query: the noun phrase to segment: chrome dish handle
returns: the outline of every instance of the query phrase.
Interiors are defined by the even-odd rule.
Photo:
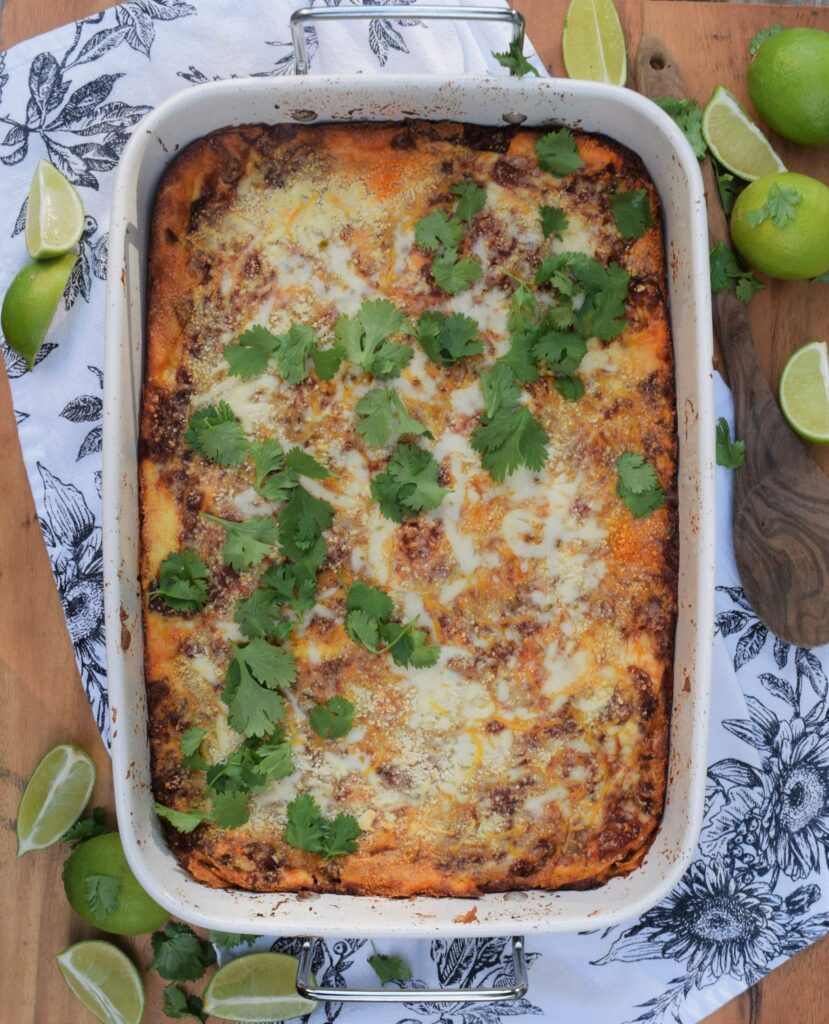
[[[424,5],[415,7],[399,4],[373,6],[365,5],[312,8],[300,8],[291,15],[290,21],[295,60],[296,74],[303,75],[309,73],[310,63],[303,26],[309,23],[342,20],[373,19],[460,20],[508,22],[512,27],[512,42],[523,48],[525,20],[522,14],[508,8],[480,6],[473,7]]]
[[[388,1003],[427,1002],[489,1002],[517,1000],[525,996],[528,989],[527,967],[523,937],[512,937],[512,955],[514,974],[514,984],[502,987],[474,989],[464,988],[441,988],[435,989],[407,988],[386,990],[382,988],[360,989],[343,989],[311,986],[310,981],[312,960],[317,938],[305,938],[300,949],[296,986],[300,996],[317,1001]]]

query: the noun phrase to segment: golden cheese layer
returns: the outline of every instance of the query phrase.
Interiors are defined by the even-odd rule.
[[[160,802],[183,810],[203,801],[203,776],[182,769],[179,737],[194,725],[210,730],[202,751],[219,761],[239,743],[220,696],[231,643],[242,639],[232,618],[236,602],[253,590],[262,568],[240,574],[222,563],[223,531],[198,513],[236,519],[279,512],[256,495],[251,468],[210,465],[184,444],[183,434],[192,411],[224,399],[252,437],[301,446],[333,472],[331,480],[302,482],[336,509],[315,605],[291,639],[299,679],[286,696],[295,772],[252,799],[250,823],[227,832],[210,825],[168,839],[185,867],[209,885],[390,895],[475,895],[486,891],[593,886],[640,863],[660,820],[665,785],[676,595],[676,440],[673,377],[658,196],[637,157],[606,137],[576,135],[584,167],[562,180],[538,167],[535,131],[417,122],[405,125],[252,126],[220,131],[193,144],[172,162],[159,189],[153,218],[147,364],[142,425],[141,483],[146,671],[155,791]],[[393,450],[367,447],[355,429],[355,404],[378,382],[345,363],[333,380],[290,385],[272,369],[249,382],[228,376],[222,349],[253,323],[283,333],[293,321],[313,324],[323,341],[331,338],[336,318],[379,296],[391,299],[411,318],[428,309],[466,313],[479,323],[485,352],[446,369],[431,363],[413,338],[414,358],[394,384],[412,414],[429,428],[447,495],[439,508],[398,525],[382,516],[368,489]],[[524,401],[549,433],[549,460],[540,473],[521,469],[499,484],[490,479],[469,443],[483,406],[479,371],[508,349],[507,316],[515,275],[530,278],[548,253],[574,250],[623,265],[631,275],[624,333],[611,343],[590,339],[581,367],[585,397],[565,402],[546,376],[526,387]],[[401,669],[353,644],[343,629],[346,584],[356,579],[386,590],[403,616],[418,615],[442,651],[431,669]],[[450,184],[468,177],[486,189],[487,199],[460,246],[484,265],[484,277],[455,298],[435,287],[430,254],[414,245],[414,224],[433,209],[451,209]],[[299,791],[312,793],[326,815],[349,812],[363,829],[356,853],[327,861],[283,843],[287,804]],[[149,599],[161,560],[185,546],[193,547],[210,568],[210,601],[202,613],[178,616]],[[636,520],[616,494],[616,458],[624,451],[642,452],[654,466],[668,498],[662,509]],[[641,239],[622,240],[609,210],[614,191],[646,188],[654,222]],[[308,710],[338,694],[357,706],[354,729],[343,739],[323,740],[308,727]],[[543,239],[537,210],[541,203],[564,209],[569,223],[561,239]]]

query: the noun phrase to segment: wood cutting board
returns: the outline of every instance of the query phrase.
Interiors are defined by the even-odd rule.
[[[15,854],[14,821],[21,789],[41,755],[58,742],[73,740],[87,747],[99,768],[99,781],[93,801],[113,806],[109,765],[85,702],[22,463],[7,382],[0,379],[0,569],[4,598],[0,624],[0,691],[4,704],[0,720],[0,876],[3,880],[5,920],[0,935],[0,959],[10,983],[0,987],[0,1020],[30,1024],[87,1019],[66,989],[52,957],[71,942],[93,933],[68,910],[59,875],[65,852],[59,848],[17,860]],[[617,0],[631,63],[642,34],[659,34],[679,60],[690,91],[704,104],[716,83],[726,84],[748,106],[745,78],[748,42],[755,32],[778,21],[786,27],[811,26],[829,30],[829,9],[646,0]],[[776,971],[771,977],[709,1018],[706,1024],[773,1024],[786,1020],[827,1024],[820,981],[829,971],[829,940],[824,940]],[[829,339],[829,286],[774,282],[751,303],[750,319],[762,363],[774,387],[788,354],[809,339]],[[8,0],[0,24],[0,46],[6,46],[111,5],[100,0]],[[566,4],[563,0],[515,0],[515,6],[526,15],[529,36],[552,74],[563,74],[560,39]],[[829,180],[829,147],[810,151],[772,138],[788,167]],[[161,1024],[161,982],[149,974],[146,1024]],[[118,942],[146,967],[150,959],[147,940]],[[829,472],[828,450],[819,454],[823,468]]]

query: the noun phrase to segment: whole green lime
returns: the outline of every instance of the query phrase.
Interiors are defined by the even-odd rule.
[[[85,920],[103,931],[126,935],[147,933],[161,927],[170,915],[143,890],[128,865],[118,833],[114,832],[88,839],[77,847],[64,864],[63,881],[66,895],[72,908]]]
[[[748,185],[735,202],[730,223],[732,239],[741,256],[754,268],[773,277],[788,279],[805,279],[817,277],[829,270],[829,188],[816,178],[792,172],[765,175]]]
[[[829,32],[811,28],[785,29],[770,36],[760,47],[748,68],[748,89],[753,104],[764,121],[781,136],[798,143],[818,145],[829,142]]]

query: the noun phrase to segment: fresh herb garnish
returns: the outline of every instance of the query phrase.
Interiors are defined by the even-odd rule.
[[[729,423],[724,417],[720,417],[717,422],[716,429],[716,463],[722,467],[729,469],[735,469],[740,467],[744,464],[745,456],[745,440],[731,439]]]
[[[351,729],[356,709],[352,703],[345,698],[337,696],[330,699],[324,704],[316,704],[309,715],[309,722],[313,730],[321,737],[327,739],[335,739],[345,737]]]
[[[502,53],[491,51],[493,56],[501,66],[508,68],[516,77],[522,77],[528,73],[539,77],[539,72],[527,59],[522,52],[523,41],[512,40],[507,51]]]
[[[622,498],[631,513],[637,518],[642,517],[661,507],[664,503],[665,497],[664,492],[659,483],[654,469],[641,454],[626,452],[618,457],[616,464],[618,477],[617,484],[617,495]]]
[[[568,129],[564,128],[548,133],[540,137],[536,143],[535,148],[539,163],[542,168],[557,176],[562,177],[570,174],[584,166],[584,162],[578,154],[575,138]]]
[[[444,210],[435,210],[415,224],[415,240],[417,244],[435,254],[431,267],[434,280],[444,291],[454,295],[466,290],[483,275],[483,269],[477,260],[469,256],[459,257],[458,248],[463,237],[464,223],[470,226],[475,216],[486,203],[486,190],[469,180],[450,185],[450,192],[459,198],[455,213],[451,216]]]
[[[718,293],[729,289],[733,287],[738,298],[744,303],[750,302],[755,292],[763,289],[765,286],[755,278],[753,272],[747,269],[741,264],[734,251],[719,241],[710,252],[710,271],[712,292]]]
[[[288,452],[285,458],[285,463],[288,468],[298,474],[313,479],[326,479],[331,477],[332,473],[324,466],[301,448],[293,447]]]
[[[562,239],[562,234],[569,225],[569,220],[564,211],[556,207],[545,205],[540,205],[539,211],[543,236],[546,239],[551,235],[560,240]]]
[[[178,611],[198,611],[204,607],[208,599],[208,590],[207,586],[208,568],[192,550],[185,549],[166,557],[159,566],[159,584],[150,596],[163,599],[169,608]]]
[[[405,624],[393,619],[394,606],[390,597],[379,589],[357,582],[352,585],[347,596],[345,627],[346,632],[353,641],[376,656],[389,650],[397,666],[405,667],[410,665],[415,668],[428,667],[436,663],[441,649],[436,645],[427,645],[426,631],[416,628],[417,618]]]
[[[580,377],[574,376],[587,350],[585,341],[580,335],[573,332],[547,331],[536,340],[533,347],[533,354],[537,359],[545,364],[548,371],[554,375],[554,386],[565,399],[573,401],[582,397],[584,393],[584,384]]]
[[[200,727],[192,727],[182,734],[180,740],[180,747],[182,755],[182,765],[190,771],[205,771],[208,764],[199,752],[200,745],[209,731]]]
[[[206,770],[206,786],[215,806],[217,798],[235,797],[246,801],[252,795],[263,791],[272,782],[290,775],[293,769],[290,740],[281,728],[263,737],[246,739],[223,761],[209,766]]]
[[[769,190],[766,201],[759,209],[748,212],[745,219],[752,230],[770,218],[776,227],[783,228],[794,219],[796,214],[795,207],[803,201],[803,197],[795,188],[787,187],[782,187],[778,184],[773,184]]]
[[[153,933],[151,941],[153,956],[152,967],[165,979],[175,981],[191,981],[200,978],[208,967],[216,963],[215,953],[210,943],[202,939],[187,925],[171,921],[164,929]]]
[[[368,962],[374,971],[382,985],[394,981],[407,981],[412,979],[412,971],[406,961],[400,957],[396,956],[378,953],[372,940],[373,955],[368,957]]]
[[[380,379],[386,379],[398,376],[411,359],[413,352],[411,346],[391,341],[391,336],[411,333],[411,327],[405,315],[392,303],[385,299],[363,302],[357,314],[351,317],[343,314],[336,320],[335,333],[344,356],[354,365]]]
[[[109,915],[115,913],[119,906],[119,893],[121,886],[121,880],[114,876],[103,874],[93,874],[87,876],[84,882],[84,894],[87,904],[94,915]]]
[[[649,198],[646,189],[637,189],[616,192],[611,199],[611,212],[620,235],[625,239],[641,238],[647,228],[652,226],[653,222]]]
[[[319,379],[331,379],[339,367],[342,355],[336,346],[326,349],[321,348],[312,326],[293,322],[286,333],[277,335],[260,325],[253,326],[240,335],[237,342],[227,345],[224,350],[229,375],[250,379],[266,372],[270,360],[274,358],[279,373],[293,386],[299,383],[307,377],[307,361],[310,356]]]
[[[513,407],[520,402],[521,392],[514,373],[507,363],[499,361],[481,373],[481,381],[484,400],[484,413],[486,417],[492,418],[501,406]]]
[[[278,537],[277,521],[268,516],[253,517],[245,521],[224,520],[206,513],[200,513],[202,518],[220,525],[225,530],[226,538],[222,553],[223,560],[233,568],[242,571],[260,563],[272,548]]]
[[[482,466],[495,481],[502,482],[506,476],[523,465],[535,472],[543,467],[548,457],[547,445],[549,437],[546,431],[525,406],[518,404],[499,408],[492,417],[483,416],[478,427],[472,432],[471,447],[480,454]]]
[[[716,174],[718,191],[725,215],[730,216],[736,199],[746,187],[748,183],[738,179],[724,168],[716,159],[711,156],[712,163]]]
[[[245,736],[263,736],[271,732],[284,716],[284,702],[277,690],[292,684],[296,678],[296,664],[292,654],[258,637],[243,645],[234,645],[231,659],[226,672],[222,699],[228,707],[228,719],[232,727]]]
[[[377,447],[384,447],[393,435],[406,434],[431,438],[431,432],[417,420],[411,416],[394,388],[378,388],[369,392],[357,403],[356,410],[358,418],[356,428],[367,444]]]
[[[357,840],[362,832],[353,816],[341,813],[332,819],[325,818],[314,797],[309,794],[300,794],[287,805],[287,823],[284,835],[285,842],[297,849],[321,854],[326,860],[355,852],[357,848]]]
[[[304,487],[298,486],[293,489],[290,497],[278,517],[278,533],[280,548],[287,557],[298,563],[309,572],[315,571],[321,564],[326,552],[326,545],[321,533],[330,527],[333,521],[334,510],[331,504],[310,494]]]
[[[217,405],[209,405],[195,411],[191,417],[183,438],[186,443],[206,459],[223,466],[237,465],[245,459],[248,451],[248,444],[241,423],[229,405],[221,400]]]
[[[175,1019],[190,1017],[204,1024],[209,1020],[203,1010],[203,1001],[198,995],[186,993],[180,986],[170,982],[163,990],[163,1011],[166,1016]]]
[[[630,275],[618,264],[613,262],[606,266],[597,260],[575,251],[552,255],[543,261],[535,276],[535,285],[549,284],[557,294],[560,306],[545,310],[545,315],[557,330],[572,326],[585,338],[595,336],[605,340],[614,340],[625,328],[624,318]],[[573,300],[580,293],[584,294],[580,309],[575,310]]]
[[[393,453],[384,472],[376,475],[371,482],[371,494],[378,503],[383,516],[396,522],[402,522],[404,518],[439,506],[448,490],[438,484],[439,465],[430,453],[410,443],[401,442]]]
[[[271,588],[259,586],[249,596],[238,601],[234,613],[234,619],[244,636],[250,639],[259,638],[281,641],[287,639],[294,626],[293,622],[279,617],[283,602]]]
[[[751,39],[749,45],[749,52],[752,57],[756,55],[760,48],[767,39],[780,32],[783,31],[783,26],[778,23],[775,23],[768,28],[758,31]]]
[[[483,276],[483,270],[481,265],[474,257],[466,256],[459,258],[456,252],[452,250],[448,250],[435,257],[432,263],[432,272],[435,282],[446,292],[453,295],[458,294],[468,289],[472,284]]]
[[[178,831],[183,834],[190,834],[201,824],[208,820],[208,816],[206,812],[196,810],[182,811],[155,803],[154,810],[157,816],[164,819]]]
[[[113,830],[108,824],[106,812],[104,808],[96,806],[93,810],[91,816],[80,819],[64,833],[62,840],[75,846],[84,841],[95,836],[105,834]]]
[[[700,159],[705,156],[707,148],[702,132],[702,111],[696,100],[690,99],[680,99],[670,96],[657,97],[654,102],[671,117],[682,131],[692,148],[695,155]]]
[[[459,245],[463,236],[463,226],[459,218],[451,216],[444,210],[435,210],[417,222],[415,226],[415,242],[421,247],[433,252],[437,252],[442,248],[455,251]]]
[[[262,584],[273,590],[283,604],[290,606],[299,617],[312,608],[317,587],[316,574],[297,563],[284,563],[277,566],[271,566],[262,577]]]
[[[453,365],[465,357],[481,354],[484,346],[478,337],[479,325],[473,318],[460,313],[445,314],[441,312],[428,311],[421,314],[417,322],[415,330],[416,337],[432,362],[442,366]]]
[[[219,931],[209,930],[208,935],[209,941],[215,946],[221,949],[231,949],[243,944],[250,946],[254,945],[257,940],[257,936],[253,935],[238,933],[228,933]]]
[[[311,326],[304,324],[292,323],[288,331],[279,336],[279,346],[275,354],[278,372],[284,377],[289,384],[296,385],[307,377],[307,361],[317,344],[316,334]]]
[[[280,345],[280,338],[261,325],[254,325],[242,333],[236,342],[225,346],[223,353],[228,365],[228,374],[247,380],[263,374],[266,370],[270,359],[274,356]]]
[[[459,199],[455,212],[455,216],[467,225],[471,225],[475,215],[483,209],[486,203],[487,194],[485,189],[470,180],[465,180],[451,185],[450,192]]]

